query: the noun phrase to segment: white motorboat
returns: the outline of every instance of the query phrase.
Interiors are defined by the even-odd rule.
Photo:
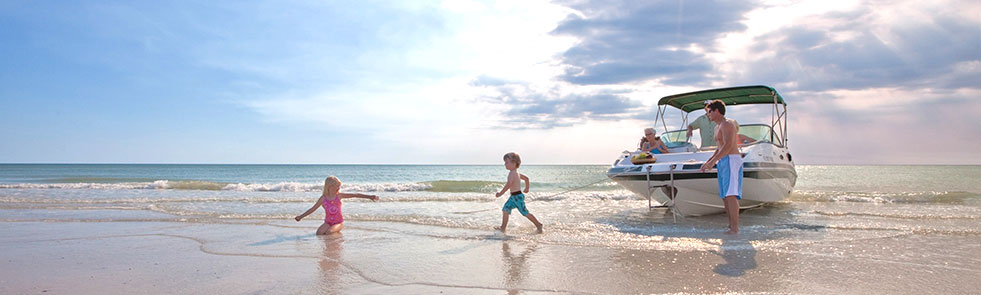
[[[717,169],[700,172],[701,165],[711,157],[716,147],[699,147],[692,143],[685,129],[667,131],[668,125],[664,123],[664,115],[669,106],[681,110],[682,127],[687,128],[689,112],[703,109],[706,101],[717,99],[725,101],[727,113],[738,112],[739,106],[751,104],[773,104],[770,124],[741,124],[739,128],[740,142],[739,150],[743,156],[744,168],[743,194],[739,204],[741,209],[756,207],[768,202],[780,201],[790,194],[796,182],[797,175],[792,157],[787,147],[787,119],[786,104],[783,99],[773,88],[766,86],[743,86],[699,91],[662,97],[658,103],[658,110],[655,122],[659,120],[665,131],[660,137],[668,147],[669,153],[653,155],[655,159],[632,161],[633,157],[642,151],[624,151],[608,171],[607,176],[623,187],[641,196],[660,204],[651,208],[666,207],[683,216],[697,216],[724,212],[724,205],[718,193]]]

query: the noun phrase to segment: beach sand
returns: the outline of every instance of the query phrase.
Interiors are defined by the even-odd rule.
[[[924,293],[971,294],[980,288],[979,237],[954,233],[926,234],[891,234],[868,239],[800,239],[806,242],[761,246],[751,233],[734,237],[711,233],[693,237],[655,236],[646,242],[654,247],[589,246],[547,242],[548,232],[537,236],[528,225],[516,226],[507,236],[488,231],[441,228],[401,223],[360,221],[349,222],[340,236],[314,236],[317,223],[261,220],[207,221],[183,220],[121,221],[117,215],[113,221],[81,218],[68,221],[19,220],[13,216],[0,224],[0,294],[445,294],[617,294],[692,293],[919,294]],[[22,216],[38,216],[44,214],[30,211]]]

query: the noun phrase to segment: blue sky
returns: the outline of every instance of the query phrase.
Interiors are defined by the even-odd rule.
[[[636,143],[644,128],[653,125],[655,102],[662,96],[708,88],[763,84],[776,88],[788,102],[790,148],[800,164],[981,164],[981,2],[970,1],[573,1],[160,1],[0,2],[0,147],[0,163],[332,163],[499,164],[502,154],[515,150],[532,164],[607,164]],[[769,121],[769,112],[729,110],[742,123]]]

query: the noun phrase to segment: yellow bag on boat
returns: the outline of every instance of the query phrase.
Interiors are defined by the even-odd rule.
[[[631,162],[634,164],[638,164],[653,163],[657,160],[656,159],[652,154],[645,152],[641,152],[643,153],[638,154],[633,157],[632,156]]]

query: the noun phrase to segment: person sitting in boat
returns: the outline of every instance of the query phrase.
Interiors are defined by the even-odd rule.
[[[641,150],[649,152],[652,154],[657,154],[668,153],[667,146],[661,141],[659,136],[657,136],[653,128],[646,128],[645,130],[646,146],[643,146]]]

